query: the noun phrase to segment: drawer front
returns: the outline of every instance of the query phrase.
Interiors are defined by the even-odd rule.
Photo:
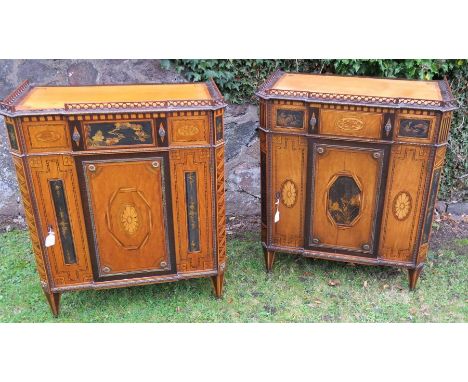
[[[295,132],[303,132],[306,130],[307,122],[307,110],[305,106],[301,105],[275,104],[271,105],[273,128],[275,130],[286,132],[288,131]]]
[[[361,112],[343,111],[322,109],[320,113],[320,119],[319,130],[320,134],[327,135],[341,136],[361,138],[380,139],[382,134],[383,114],[371,112]]]
[[[313,144],[313,172],[308,174],[313,176],[312,185],[310,192],[311,206],[309,213],[310,219],[309,246],[313,247],[335,249],[352,251],[359,255],[370,256],[375,256],[376,225],[379,206],[379,198],[383,164],[384,150],[371,148],[318,144]]]
[[[114,276],[122,276],[129,277],[152,273],[170,272],[174,269],[171,255],[168,219],[168,198],[165,179],[166,158],[160,156],[142,159],[86,160],[82,162],[85,179],[92,227],[94,235],[95,267],[99,278],[104,279]]]
[[[64,121],[47,121],[43,122],[23,122],[23,129],[27,151],[32,153],[39,152],[70,151],[71,146],[71,141],[69,135],[67,123]]]
[[[434,139],[434,133],[436,125],[436,116],[424,114],[421,115],[417,114],[410,114],[402,113],[397,116],[396,140],[400,141],[418,143],[431,143]]]
[[[146,120],[105,121],[93,122],[88,122],[83,124],[85,137],[84,141],[86,149],[97,150],[102,149],[117,148],[142,147],[155,146],[154,121],[150,119]]]
[[[210,143],[209,134],[209,128],[208,117],[205,115],[192,115],[188,116],[168,117],[169,131],[169,143],[176,146],[205,145]]]

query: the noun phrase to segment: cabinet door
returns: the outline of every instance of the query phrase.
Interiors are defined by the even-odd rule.
[[[384,150],[375,148],[321,144],[313,144],[312,166],[313,170],[308,176],[313,176],[311,194],[309,246],[327,249],[335,249],[351,251],[357,255],[370,256],[374,255],[381,180]]]
[[[94,236],[95,266],[99,278],[140,276],[148,273],[173,271],[173,263],[171,256],[168,221],[165,170],[166,161],[162,156],[142,159],[83,160],[83,167],[90,210],[90,219]]]

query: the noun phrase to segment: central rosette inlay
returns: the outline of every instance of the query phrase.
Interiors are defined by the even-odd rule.
[[[138,214],[136,210],[133,206],[129,205],[125,206],[121,214],[121,224],[125,232],[126,232],[131,235],[135,233],[138,229],[139,225]]]

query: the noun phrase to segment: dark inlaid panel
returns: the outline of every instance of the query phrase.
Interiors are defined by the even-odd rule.
[[[328,193],[328,203],[327,207],[329,213],[335,222],[339,225],[351,225],[359,214],[361,206],[361,192],[358,186],[352,177],[348,176],[339,176],[331,186]]]
[[[87,147],[91,148],[111,146],[121,146],[144,145],[151,144],[154,142],[151,121],[134,121],[132,122],[127,121],[123,122],[107,122],[91,123],[87,125]]]
[[[260,161],[261,171],[261,217],[262,223],[267,224],[266,201],[267,196],[266,187],[266,153],[262,152],[260,154],[261,163]]]
[[[195,252],[200,251],[199,226],[198,202],[197,189],[197,179],[196,172],[185,172],[186,198],[187,212],[188,234],[188,248],[189,252]]]
[[[304,111],[299,110],[277,109],[276,114],[276,126],[280,127],[289,128],[303,128],[304,124]]]
[[[216,141],[223,139],[223,118],[220,114],[220,116],[216,116],[215,120],[216,134]]]
[[[6,123],[6,126],[10,143],[11,148],[15,150],[19,150],[19,148],[17,139],[14,127],[12,124],[8,123]]]
[[[61,241],[65,264],[76,264],[76,257],[68,211],[63,184],[62,180],[51,180],[49,182],[55,209],[57,223]]]
[[[437,193],[438,186],[441,172],[441,167],[440,169],[435,170],[432,181],[427,212],[426,211],[426,216],[424,226],[422,243],[428,243],[429,236],[431,229],[434,210]]]
[[[399,136],[403,137],[422,138],[428,138],[429,135],[430,121],[428,120],[403,119],[400,121]]]

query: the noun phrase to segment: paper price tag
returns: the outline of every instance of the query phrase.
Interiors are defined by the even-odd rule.
[[[52,229],[49,229],[48,235],[47,236],[45,240],[45,247],[50,247],[55,245],[55,234]]]

